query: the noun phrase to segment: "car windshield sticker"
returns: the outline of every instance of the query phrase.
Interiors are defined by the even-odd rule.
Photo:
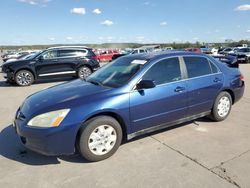
[[[143,65],[148,61],[144,60],[134,60],[130,63],[133,64],[139,64]]]

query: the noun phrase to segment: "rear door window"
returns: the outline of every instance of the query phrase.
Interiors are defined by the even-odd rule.
[[[77,53],[73,50],[59,50],[59,57],[70,57],[75,56],[75,53]]]
[[[206,58],[200,57],[183,57],[186,65],[188,76],[190,78],[192,78],[207,75],[212,73],[211,67],[210,64]]]

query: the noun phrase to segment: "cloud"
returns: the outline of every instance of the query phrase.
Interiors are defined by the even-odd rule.
[[[166,26],[167,24],[168,23],[164,21],[160,23],[160,26]]]
[[[236,8],[235,7],[235,11],[249,11],[250,9],[250,4],[244,4],[246,5],[241,5]]]
[[[104,20],[106,21],[101,22],[101,25],[110,26],[114,24],[113,21],[109,20]]]
[[[245,32],[250,33],[250,29]]]
[[[74,8],[70,10],[71,13],[83,15],[87,13],[86,12],[85,8]]]
[[[135,40],[137,42],[141,42],[145,41],[145,36],[137,36]]]
[[[42,4],[43,6],[51,1],[52,0],[17,0],[18,2],[25,3],[32,5],[35,5]]]
[[[53,37],[47,38],[51,41],[55,41],[55,38]]]
[[[66,37],[66,40],[72,40],[74,38],[72,37],[68,36],[70,37]]]
[[[145,5],[150,5],[150,2],[147,1],[147,2],[142,3]]]
[[[97,8],[98,9],[94,9],[93,12],[95,14],[101,14],[103,12],[101,10]]]

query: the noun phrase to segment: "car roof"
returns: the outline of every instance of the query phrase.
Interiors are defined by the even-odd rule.
[[[53,47],[47,48],[47,50],[56,49],[84,49],[91,50],[93,49],[85,46],[55,46],[57,47]]]
[[[159,51],[161,52],[157,52],[145,53],[129,55],[130,57],[134,57],[134,59],[141,59],[148,60],[148,61],[160,59],[168,57],[184,56],[189,55],[196,56],[200,56],[207,57],[207,55],[203,54],[199,54],[191,52],[185,51]]]

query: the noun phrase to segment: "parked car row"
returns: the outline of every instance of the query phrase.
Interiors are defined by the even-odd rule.
[[[241,64],[242,63],[250,63],[250,47],[237,47],[233,48],[223,48],[219,49],[218,54],[228,56],[228,55],[231,56],[235,56]]]
[[[147,49],[152,51],[174,51],[172,47],[169,47],[164,49],[160,49],[159,46],[154,50],[155,46],[151,45],[152,46],[146,46],[130,50],[123,50],[123,51],[116,49],[94,50],[85,46],[62,46],[50,48],[42,51],[23,51],[16,53],[11,53],[3,56],[5,61],[2,66],[2,70],[7,81],[12,84],[17,84],[20,86],[27,86],[32,84],[36,79],[49,79],[73,76],[85,79],[93,72],[100,67],[99,61],[112,61],[123,56],[136,54],[151,53]],[[235,56],[238,62],[250,63],[250,48],[246,47],[215,49],[210,49],[203,46],[202,48],[195,48],[179,49],[179,51],[185,51],[200,54],[206,54],[218,56]],[[238,66],[235,63],[234,66]]]
[[[40,52],[37,50],[30,50],[26,51],[14,52],[4,54],[3,56],[2,54],[2,58],[3,62],[8,62],[17,60],[22,59],[24,59],[34,54]]]

